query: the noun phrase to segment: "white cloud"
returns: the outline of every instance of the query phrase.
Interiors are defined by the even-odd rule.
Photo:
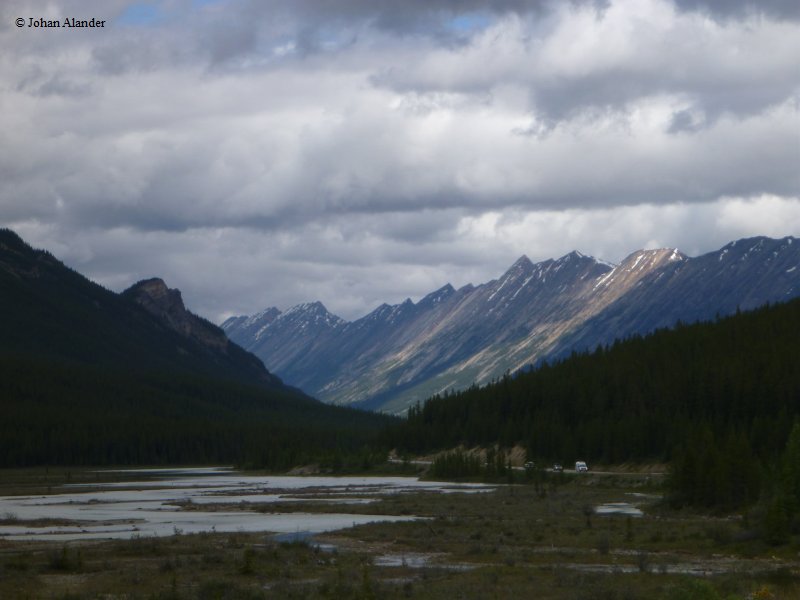
[[[642,246],[677,246],[691,254],[711,250],[738,236],[797,234],[800,190],[800,25],[781,2],[738,10],[732,3],[641,0],[601,2],[365,2],[220,2],[196,9],[188,0],[161,2],[156,23],[134,24],[118,21],[129,2],[5,2],[0,11],[0,143],[0,199],[0,220],[105,284],[119,290],[141,277],[160,275],[184,290],[188,304],[209,317],[318,299],[347,318],[359,316],[382,302],[420,296],[447,282],[459,285],[495,278],[523,252],[536,261],[576,249],[613,261]],[[74,32],[16,29],[13,17],[91,12],[110,21],[102,32]],[[465,10],[476,23],[472,28],[452,26]]]
[[[750,199],[729,199],[721,203],[722,209],[717,216],[717,227],[722,230],[730,232],[731,239],[752,235],[752,231],[759,231],[763,235],[774,237],[780,237],[800,233],[800,198],[787,199],[771,195],[763,195]]]
[[[556,258],[574,250],[616,263],[638,248],[677,247],[691,256],[714,250],[734,239],[757,235],[777,237],[796,234],[800,227],[800,198],[759,196],[750,198],[727,198],[704,204],[645,204],[623,207],[542,211],[510,210],[466,214],[456,209],[434,212],[344,216],[321,223],[307,223],[275,232],[236,228],[205,228],[174,232],[161,231],[143,232],[128,228],[88,229],[74,239],[71,229],[28,222],[14,223],[18,232],[35,246],[48,248],[68,264],[118,292],[143,277],[162,276],[171,286],[180,288],[189,307],[217,322],[233,314],[251,314],[270,305],[284,309],[301,302],[320,300],[332,311],[347,319],[359,318],[383,302],[398,303],[410,296],[414,301],[449,282],[457,287],[470,283],[481,283],[497,277],[523,253],[535,261]]]

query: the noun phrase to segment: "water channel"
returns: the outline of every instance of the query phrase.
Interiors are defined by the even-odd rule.
[[[494,490],[493,486],[423,481],[410,477],[253,476],[224,467],[159,470],[136,469],[112,472],[126,480],[107,483],[65,485],[56,493],[48,495],[0,497],[0,539],[25,540],[128,539],[135,536],[164,536],[178,533],[229,532],[320,533],[372,522],[392,522],[413,520],[420,517],[412,515],[348,514],[347,506],[377,502],[383,495],[425,491],[436,493],[478,493]],[[301,512],[264,512],[264,504],[277,503],[323,503],[341,505],[341,511],[323,513]]]

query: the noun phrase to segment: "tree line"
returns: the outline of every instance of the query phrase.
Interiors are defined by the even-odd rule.
[[[742,506],[760,496],[763,470],[781,461],[793,424],[800,414],[800,360],[797,353],[800,336],[800,300],[701,323],[681,324],[643,336],[635,336],[514,375],[508,374],[485,386],[441,394],[411,408],[405,421],[386,430],[387,443],[409,453],[429,452],[459,446],[523,444],[532,459],[565,462],[579,458],[594,462],[665,461],[674,463],[676,501],[699,506]]]
[[[279,470],[316,462],[324,468],[337,469],[365,466],[386,456],[377,439],[377,432],[392,420],[388,417],[322,404],[286,389],[269,389],[183,373],[137,372],[75,363],[4,355],[0,357],[0,400],[4,412],[0,424],[0,467],[44,465],[229,464]]]

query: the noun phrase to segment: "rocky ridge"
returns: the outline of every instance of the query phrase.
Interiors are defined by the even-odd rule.
[[[0,229],[0,313],[3,319],[3,335],[0,339],[0,353],[36,361],[67,362],[71,364],[87,365],[115,372],[188,373],[273,388],[282,388],[282,382],[266,370],[261,360],[230,341],[222,329],[188,311],[178,290],[171,289],[159,278],[142,281],[120,294],[113,293],[66,266],[48,252],[33,249],[11,230]]]
[[[185,307],[180,290],[168,288],[165,282],[159,278],[153,278],[138,282],[123,292],[123,296],[129,297],[148,312],[177,332],[186,337],[192,338],[206,346],[223,352],[227,351],[229,340],[222,329],[188,311]]]
[[[723,315],[800,295],[800,245],[794,237],[781,239],[753,238],[730,243],[721,249],[692,259],[675,249],[638,250],[615,266],[578,252],[536,263],[522,255],[501,277],[484,284],[454,289],[449,283],[415,303],[408,299],[397,305],[383,304],[361,319],[349,323],[331,314],[319,303],[301,305],[281,314],[274,308],[261,312],[262,317],[233,317],[222,325],[232,339],[253,352],[285,380],[328,402],[359,405],[399,413],[414,402],[444,391],[482,383],[536,362],[661,327]]]

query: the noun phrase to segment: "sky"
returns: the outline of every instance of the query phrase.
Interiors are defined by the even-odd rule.
[[[344,319],[359,318],[381,304],[415,300],[447,283],[457,286],[496,279],[523,253],[536,262],[577,250],[613,263],[640,248],[675,247],[694,257],[742,237],[800,235],[800,3],[795,0],[402,0],[29,0],[4,0],[0,6],[0,223],[110,290],[121,291],[140,279],[157,276],[181,290],[188,308],[211,320],[318,300]],[[29,28],[30,18],[62,21],[65,17],[105,20],[104,28]]]

